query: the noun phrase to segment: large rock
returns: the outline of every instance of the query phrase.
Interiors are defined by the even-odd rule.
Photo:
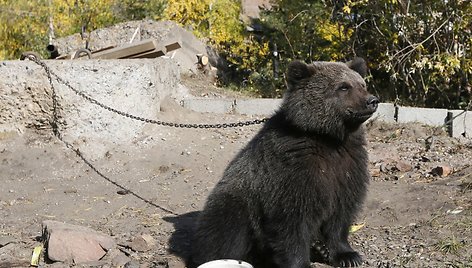
[[[78,264],[88,262],[99,261],[108,251],[116,246],[114,239],[107,235],[85,227],[53,221],[43,221],[43,238],[47,247],[47,256],[51,261],[73,263]]]

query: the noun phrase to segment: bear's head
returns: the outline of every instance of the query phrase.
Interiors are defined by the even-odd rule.
[[[348,133],[355,131],[376,111],[379,102],[377,98],[368,93],[363,77],[367,74],[367,67],[365,61],[361,58],[356,58],[348,63],[334,62],[315,62],[311,64],[295,61],[289,64],[287,75],[288,90],[285,94],[281,109],[288,121],[296,127],[304,131],[327,135],[343,140]]]

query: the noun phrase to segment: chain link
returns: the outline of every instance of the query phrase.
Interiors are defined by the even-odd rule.
[[[32,56],[28,56],[27,58],[42,67],[45,71],[48,77],[49,82],[53,88],[53,92],[55,95],[55,92],[52,81],[53,81],[53,77],[60,83],[66,86],[76,94],[89,102],[102,108],[109,111],[131,119],[147,123],[170,127],[181,128],[188,128],[213,129],[226,128],[241,127],[260,124],[266,122],[269,118],[257,119],[248,121],[244,121],[228,123],[208,124],[182,123],[178,123],[168,122],[146,118],[127,113],[116,109],[102,103],[94,99],[83,92],[71,86],[69,82],[64,80],[53,71],[42,61],[36,57]]]

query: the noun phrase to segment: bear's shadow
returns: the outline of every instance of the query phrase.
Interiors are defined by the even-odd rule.
[[[201,211],[195,211],[175,216],[163,217],[164,220],[174,225],[174,231],[169,239],[169,252],[183,259],[187,263],[190,256],[191,248],[192,235],[195,228],[196,221]]]

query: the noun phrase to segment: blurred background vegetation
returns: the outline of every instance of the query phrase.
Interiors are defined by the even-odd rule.
[[[17,59],[23,51],[35,51],[44,53],[46,45],[53,39],[80,32],[83,26],[89,31],[125,21],[148,18],[158,20],[172,20],[187,28],[214,48],[228,61],[232,76],[221,81],[227,85],[265,97],[279,97],[284,91],[284,72],[288,63],[295,58],[308,62],[322,60],[345,61],[357,56],[366,58],[371,72],[368,77],[371,92],[381,97],[382,101],[395,102],[404,105],[470,109],[472,90],[471,80],[472,70],[472,0],[350,0],[271,0],[269,9],[263,9],[257,18],[248,19],[241,16],[241,2],[234,0],[94,0],[0,0],[0,59]]]

